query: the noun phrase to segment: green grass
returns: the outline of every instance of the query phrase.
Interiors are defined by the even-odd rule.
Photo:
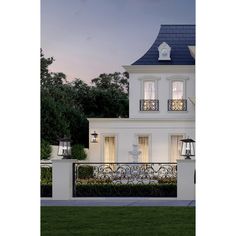
[[[195,236],[195,207],[41,207],[41,236],[72,236],[76,235],[83,236],[111,236],[137,236]]]

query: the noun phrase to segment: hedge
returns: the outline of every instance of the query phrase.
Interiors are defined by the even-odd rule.
[[[41,197],[52,197],[52,184],[41,184]]]
[[[146,185],[142,184],[136,184],[134,185],[128,184],[79,184],[76,186],[75,197],[177,197],[177,188],[176,184],[150,184]],[[52,184],[41,184],[41,197],[52,197]]]
[[[77,184],[76,187],[75,196],[78,197],[177,197],[177,188],[176,184],[137,184],[131,185],[133,184]]]
[[[78,179],[86,179],[93,178],[93,168],[95,167],[87,165],[82,165],[84,166],[79,166],[77,170],[78,170],[77,175],[78,173]]]
[[[41,167],[41,184],[51,184],[52,182],[52,167]]]

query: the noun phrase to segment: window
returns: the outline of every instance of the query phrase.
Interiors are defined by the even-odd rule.
[[[147,100],[154,99],[156,98],[155,94],[156,96],[155,91],[155,82],[153,81],[144,81],[144,99]]]
[[[104,162],[115,162],[116,158],[114,157],[116,157],[115,152],[116,152],[115,141],[115,137],[105,137],[104,140]]]
[[[157,100],[157,95],[156,82],[155,80],[153,81],[143,81],[143,99],[140,99],[140,111],[159,111],[159,100]]]
[[[171,151],[170,156],[170,161],[172,162],[176,162],[177,159],[180,159],[181,149],[181,147],[182,145],[180,140],[183,139],[183,135],[171,135],[171,144],[170,153]]]
[[[172,81],[171,84],[171,99],[168,100],[168,111],[187,111],[187,99],[184,99],[185,95],[184,89],[185,87],[184,81]]]
[[[184,82],[182,81],[173,81],[172,84],[172,99],[183,99],[184,97]]]
[[[139,136],[138,138],[139,150],[141,151],[140,158],[140,162],[148,162],[149,160],[149,140],[147,136]]]

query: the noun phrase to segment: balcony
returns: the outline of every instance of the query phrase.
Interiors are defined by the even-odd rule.
[[[140,102],[140,111],[159,111],[159,100],[155,99],[141,99]]]
[[[187,99],[169,99],[168,102],[168,111],[187,111]]]

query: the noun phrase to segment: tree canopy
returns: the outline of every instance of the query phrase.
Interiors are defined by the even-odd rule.
[[[60,72],[58,73],[50,72],[49,67],[54,61],[53,56],[46,59],[41,49],[41,74],[40,78],[41,82],[41,138],[47,141],[51,144],[58,144],[58,139],[66,135],[71,137],[73,143],[79,143],[87,147],[88,147],[88,117],[110,118],[121,117],[128,117],[128,82],[129,76],[127,72],[124,73],[116,72],[112,74],[101,74],[92,80],[92,85],[90,86],[80,79],[75,79],[71,82],[68,82],[64,73]]]

